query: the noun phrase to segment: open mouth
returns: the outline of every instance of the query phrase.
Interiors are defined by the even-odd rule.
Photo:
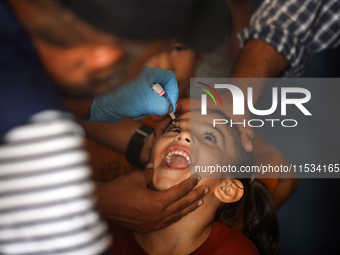
[[[189,150],[183,146],[177,145],[172,145],[166,150],[162,163],[162,167],[169,170],[177,170],[186,169],[191,166],[191,159]]]

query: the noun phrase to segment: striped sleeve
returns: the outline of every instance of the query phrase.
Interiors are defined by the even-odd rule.
[[[300,76],[304,70],[308,59],[314,54],[324,50],[336,47],[340,45],[340,2],[336,0],[265,0],[253,15],[250,22],[250,26],[242,31],[239,36],[243,46],[248,39],[254,38],[262,40],[270,44],[290,62],[290,66],[283,75],[289,77],[293,77]]]
[[[77,254],[87,255],[100,254],[106,250],[110,243],[110,239],[107,234],[107,228],[94,209],[94,187],[90,179],[90,170],[88,166],[88,156],[85,151],[82,137],[83,133],[81,127],[76,124],[68,114],[55,111],[45,111],[34,116],[28,124],[11,129],[3,138],[5,142],[0,145],[0,254]]]

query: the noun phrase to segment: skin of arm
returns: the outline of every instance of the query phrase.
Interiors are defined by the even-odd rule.
[[[108,124],[103,122],[97,123],[90,123],[84,124],[80,119],[85,119],[89,117],[91,105],[93,100],[92,99],[86,100],[77,100],[69,98],[64,98],[64,101],[69,108],[75,115],[78,122],[82,125],[85,130],[87,137],[96,142],[110,149],[120,153],[126,153],[128,144],[129,141],[134,132],[134,130],[142,126],[142,123],[128,119],[122,121],[115,124]]]
[[[115,124],[99,123],[89,123],[85,124],[80,121],[79,122],[85,130],[87,137],[96,142],[104,146],[109,149],[122,154],[126,154],[129,142],[136,129],[137,129],[144,125],[142,122],[137,121],[130,119],[126,119]],[[153,142],[154,135],[155,134],[151,133],[145,142],[141,151],[140,157],[140,161],[144,166],[148,163]]]
[[[89,123],[85,124],[80,120],[83,118],[88,118],[90,114],[90,110],[92,102],[92,99],[86,100],[77,100],[65,97],[64,102],[75,115],[79,124],[82,125],[85,130],[87,137],[96,142],[106,147],[111,150],[115,151],[119,153],[126,154],[129,141],[134,133],[134,131],[143,125],[143,123],[135,120],[127,119],[114,124],[100,123]],[[153,137],[154,137],[152,133],[148,138],[144,145],[142,150],[140,159],[142,163],[147,164],[150,154],[150,150],[152,145]]]
[[[127,152],[128,143],[135,130],[143,125],[141,122],[135,121],[130,119],[126,119],[122,121],[114,124],[100,123],[92,123],[82,124],[86,132],[86,136],[92,140],[110,149],[123,154]]]
[[[282,73],[285,69],[289,67],[289,63],[287,59],[281,54],[275,50],[275,48],[268,43],[262,40],[256,39],[251,39],[247,41],[244,47],[240,52],[237,59],[232,72],[231,77],[236,78],[269,78],[276,77]],[[255,102],[260,95],[266,84],[261,84],[257,88],[253,88]],[[246,87],[241,84],[240,88],[246,93]]]

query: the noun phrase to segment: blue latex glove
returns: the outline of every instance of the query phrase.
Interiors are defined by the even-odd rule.
[[[159,82],[163,87],[175,110],[177,106],[178,92],[179,90],[175,74],[172,71],[163,69],[149,67],[145,66],[143,70],[137,78],[118,89],[112,92],[94,99],[91,108],[91,117],[87,120],[83,120],[84,123],[95,122],[105,122],[110,124],[118,122],[126,118],[130,118],[136,120],[144,118],[149,115],[162,115],[167,114],[170,106],[167,99],[156,94],[152,89],[152,84]]]

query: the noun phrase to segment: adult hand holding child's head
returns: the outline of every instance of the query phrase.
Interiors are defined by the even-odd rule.
[[[139,232],[150,232],[167,226],[177,221],[195,209],[203,203],[202,197],[208,192],[207,186],[203,186],[193,189],[197,184],[200,178],[189,178],[181,183],[165,191],[154,191],[147,187],[151,184],[153,173],[152,165],[148,165],[149,168],[143,171],[136,171],[124,176],[120,177],[109,183],[97,185],[97,191],[99,200],[98,202],[99,208],[105,218],[116,223],[116,224],[128,229]],[[127,204],[126,201],[132,201]]]

